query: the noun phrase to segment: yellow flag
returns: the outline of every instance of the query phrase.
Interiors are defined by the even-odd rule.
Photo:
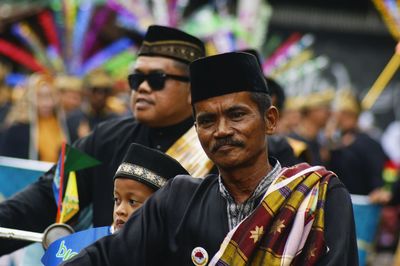
[[[74,216],[79,210],[79,202],[75,171],[71,171],[70,173],[69,171],[69,177],[67,186],[65,194],[62,205],[62,210],[59,223],[64,223],[66,222]]]

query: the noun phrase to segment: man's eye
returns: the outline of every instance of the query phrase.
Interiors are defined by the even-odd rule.
[[[201,126],[203,126],[211,124],[213,121],[211,118],[200,118],[202,119],[198,119],[197,124]]]
[[[233,112],[231,115],[232,118],[240,118],[244,116],[246,114],[243,112]]]

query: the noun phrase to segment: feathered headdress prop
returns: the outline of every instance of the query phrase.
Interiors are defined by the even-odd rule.
[[[135,55],[136,48],[132,40],[123,37],[105,46],[98,43],[99,32],[109,21],[113,12],[108,6],[95,6],[95,0],[85,0],[81,1],[73,0],[52,0],[48,10],[43,10],[34,18],[39,26],[39,30],[24,22],[19,22],[11,26],[11,33],[20,41],[20,45],[0,37],[0,53],[32,72],[48,72],[52,74],[64,74],[83,77],[93,70],[99,68],[104,68],[117,78],[121,78],[123,73],[127,74],[127,70]]]

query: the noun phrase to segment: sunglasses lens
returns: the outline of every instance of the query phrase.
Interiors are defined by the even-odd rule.
[[[150,86],[153,90],[159,90],[163,89],[165,84],[166,78],[165,74],[161,73],[152,73],[148,75],[147,79]]]
[[[141,83],[147,80],[148,83],[152,90],[161,90],[164,88],[166,79],[167,79],[167,75],[163,73],[151,73],[146,75],[144,74],[139,73],[135,73],[130,75],[129,74],[128,79],[129,85],[132,90],[138,90],[139,87]]]
[[[130,88],[133,90],[137,90],[142,82],[145,80],[145,76],[142,74],[136,73],[128,76],[128,80]]]

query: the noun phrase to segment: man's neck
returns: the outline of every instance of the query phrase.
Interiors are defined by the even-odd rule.
[[[243,167],[239,169],[231,170],[233,171],[227,170],[219,169],[224,185],[236,203],[240,204],[246,201],[252,194],[257,187],[261,180],[271,171],[272,167],[266,159],[263,163],[259,163],[255,166]]]

